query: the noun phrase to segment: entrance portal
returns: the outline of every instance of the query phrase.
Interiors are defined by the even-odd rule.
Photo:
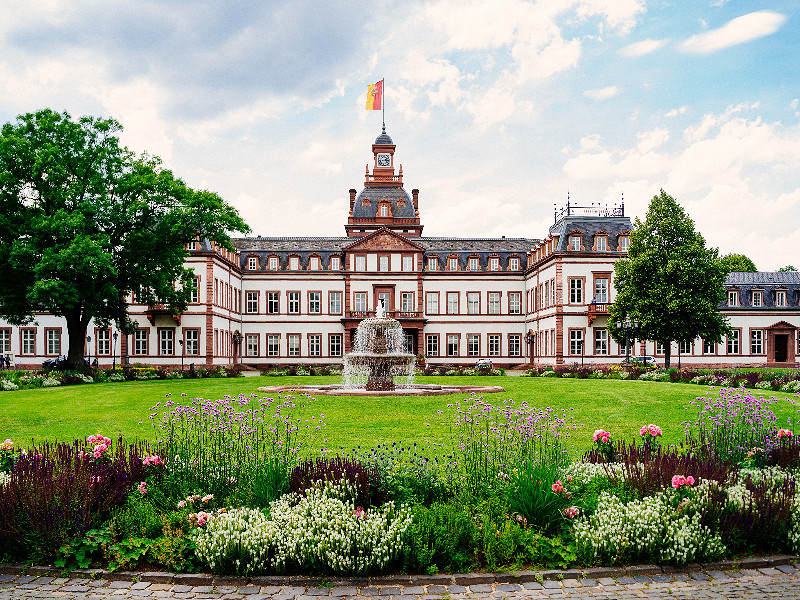
[[[780,363],[788,362],[788,346],[789,336],[785,334],[775,334],[775,342],[774,361]]]

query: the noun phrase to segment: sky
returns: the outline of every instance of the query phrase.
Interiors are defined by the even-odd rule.
[[[352,187],[361,190],[373,142],[381,130],[381,112],[365,110],[367,85],[384,78],[386,130],[396,144],[395,163],[402,163],[405,187],[420,189],[420,215],[426,236],[543,238],[554,221],[554,205],[615,205],[624,198],[626,216],[644,218],[650,200],[663,189],[684,207],[709,245],[726,253],[744,253],[763,271],[800,263],[800,4],[795,0],[754,1],[720,0],[546,0],[310,1],[229,2],[179,1],[4,0],[0,5],[0,124],[41,108],[116,119],[125,127],[120,139],[132,150],[162,157],[165,166],[193,187],[213,190],[238,209],[256,236],[342,236]]]

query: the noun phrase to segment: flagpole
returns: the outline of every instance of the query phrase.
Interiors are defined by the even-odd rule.
[[[382,83],[381,87],[382,91],[382,129],[385,134],[385,105],[386,101],[385,90],[385,81],[382,77],[381,83]]]

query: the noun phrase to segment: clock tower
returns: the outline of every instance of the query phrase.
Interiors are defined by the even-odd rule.
[[[349,237],[360,237],[384,227],[394,231],[405,237],[420,237],[423,227],[420,223],[418,207],[418,190],[412,190],[412,197],[403,189],[402,163],[395,172],[394,155],[396,147],[391,138],[386,132],[384,124],[381,133],[372,145],[373,165],[371,174],[369,165],[366,166],[364,189],[356,197],[356,189],[350,189],[350,214],[345,229]]]

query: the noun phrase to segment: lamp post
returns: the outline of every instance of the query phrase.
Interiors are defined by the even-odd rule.
[[[184,367],[184,341],[183,339],[179,339],[178,341],[181,348],[181,370],[183,373]]]
[[[630,337],[631,333],[638,329],[640,324],[638,320],[631,320],[630,317],[626,316],[624,321],[617,321],[616,325],[618,330],[621,329],[625,332],[626,363],[630,363]]]
[[[533,360],[533,335],[530,329],[525,336],[525,340],[528,350],[528,356],[532,364]]]
[[[88,358],[90,365],[91,363],[91,346],[90,344],[92,339],[90,335],[87,335],[86,338],[87,346]]]
[[[237,357],[239,348],[242,338],[242,336],[239,330],[235,330],[232,337],[234,346],[233,351],[233,365],[237,364]]]
[[[112,370],[115,371],[116,369],[116,344],[118,337],[118,332],[114,331],[113,336],[112,334],[113,340],[113,363]]]

